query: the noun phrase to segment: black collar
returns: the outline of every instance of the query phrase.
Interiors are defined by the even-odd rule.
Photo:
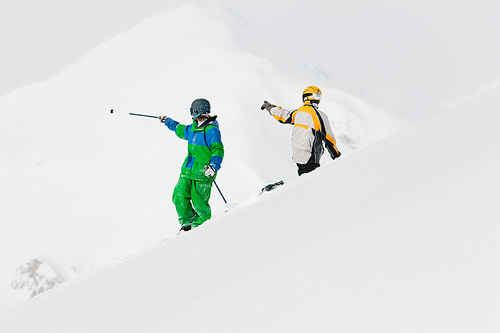
[[[213,117],[209,117],[204,121],[200,124],[197,125],[197,128],[202,128],[206,127],[210,125],[216,120],[217,116],[211,116]]]

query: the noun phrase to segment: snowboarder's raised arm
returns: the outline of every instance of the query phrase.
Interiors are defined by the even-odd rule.
[[[286,124],[293,124],[293,112],[297,110],[292,110],[292,111],[284,109],[282,107],[271,104],[267,101],[264,101],[264,103],[261,107],[261,110],[267,109],[270,115],[274,117],[278,122]]]

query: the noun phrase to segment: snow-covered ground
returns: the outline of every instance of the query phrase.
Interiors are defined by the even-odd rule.
[[[494,332],[500,329],[500,271],[499,218],[500,157],[492,152],[499,148],[499,136],[496,125],[499,120],[500,86],[452,111],[417,124],[400,133],[341,159],[225,214],[188,233],[156,243],[142,252],[120,258],[98,268],[92,269],[12,310],[8,319],[0,324],[1,332],[197,332],[201,331],[224,332]]]
[[[281,125],[259,108],[264,98],[289,108],[300,106],[302,90],[309,84],[320,85],[323,91],[322,109],[328,112],[344,155],[371,144],[409,123],[405,120],[332,88],[317,70],[310,68],[307,60],[286,52],[236,15],[219,8],[205,9],[192,5],[146,20],[131,31],[118,35],[95,49],[69,68],[47,81],[18,90],[0,99],[0,133],[1,227],[0,310],[29,297],[30,293],[10,289],[17,268],[35,258],[52,267],[54,278],[68,279],[80,272],[127,253],[134,253],[161,239],[174,235],[179,227],[170,197],[186,153],[186,144],[156,120],[129,116],[129,112],[170,116],[183,123],[190,122],[189,108],[192,101],[200,96],[209,99],[220,124],[227,154],[217,182],[231,206],[243,201],[267,184],[281,179],[296,180],[296,168],[291,160],[290,126]],[[215,190],[211,199],[215,215],[227,208]]]
[[[333,88],[316,67],[264,37],[237,16],[217,8],[207,10],[191,5],[150,19],[104,43],[62,73],[45,82],[21,89],[0,98],[0,209],[1,227],[0,307],[5,310],[31,294],[10,289],[17,268],[35,259],[45,263],[45,276],[67,281],[3,313],[0,332],[144,332],[173,331],[366,332],[437,331],[492,332],[500,329],[498,314],[500,307],[499,195],[498,116],[500,86],[496,86],[440,115],[410,126],[408,121]],[[228,211],[214,188],[211,199],[215,217],[194,231],[174,237],[178,227],[170,196],[187,147],[155,120],[127,116],[128,112],[167,114],[184,123],[189,121],[188,107],[194,98],[208,97],[219,119],[227,155],[217,181],[233,209]],[[259,109],[263,98],[289,108],[299,106],[302,88],[313,83],[323,88],[322,109],[328,113],[343,156],[332,163],[325,155],[322,168],[298,179],[290,156],[290,127],[281,125]],[[286,185],[260,198],[256,194],[263,185],[284,178]]]

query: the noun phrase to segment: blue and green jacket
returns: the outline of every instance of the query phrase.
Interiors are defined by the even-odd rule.
[[[209,179],[205,176],[204,167],[209,164],[217,171],[221,168],[221,164],[224,156],[224,148],[221,139],[221,135],[218,123],[214,118],[205,126],[201,127],[197,127],[197,122],[193,119],[193,124],[187,125],[183,125],[170,118],[165,121],[165,125],[171,130],[175,132],[178,137],[188,141],[188,154],[181,168],[181,177],[185,177],[190,179],[197,180],[208,181]]]

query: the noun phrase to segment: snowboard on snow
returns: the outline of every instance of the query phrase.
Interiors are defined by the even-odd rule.
[[[280,186],[284,185],[284,181],[282,180],[279,181],[275,183],[269,184],[267,185],[263,188],[262,189],[260,194],[262,194],[266,192],[268,192]]]

